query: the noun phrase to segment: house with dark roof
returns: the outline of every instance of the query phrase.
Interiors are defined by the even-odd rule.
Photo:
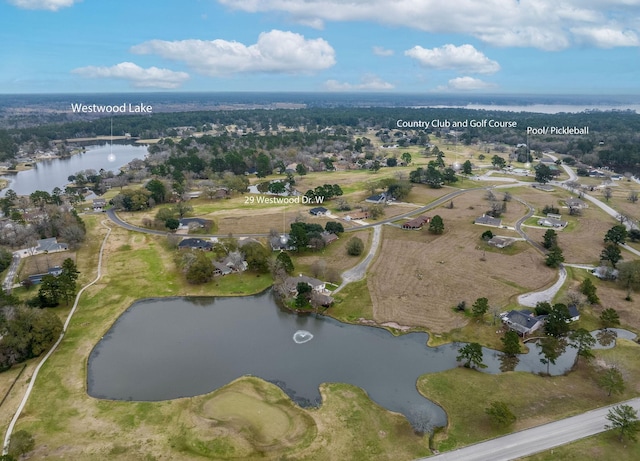
[[[489,226],[494,227],[500,227],[501,225],[501,219],[492,217],[485,214],[482,215],[482,216],[475,219],[474,224]]]
[[[329,210],[323,207],[316,207],[309,210],[309,213],[315,216],[323,216],[327,214]]]
[[[181,218],[179,221],[179,225],[178,229],[181,230],[194,229],[199,228],[203,228],[210,225],[211,221],[205,219],[199,218]]]
[[[189,238],[182,240],[178,245],[179,250],[193,249],[197,249],[201,250],[208,251],[212,250],[213,246],[212,242],[197,238]]]
[[[50,268],[49,268],[47,272],[38,274],[29,275],[28,278],[31,284],[38,284],[42,282],[42,278],[47,275],[51,275],[55,277],[59,276],[62,272],[62,268],[59,266],[54,266]]]
[[[388,198],[386,193],[384,192],[379,194],[371,196],[364,200],[366,201],[366,202],[378,204],[386,202]]]
[[[52,253],[57,252],[64,251],[68,250],[68,245],[65,243],[58,243],[56,236],[51,238],[43,239],[38,240],[35,248],[36,252],[45,253]]]
[[[513,310],[501,316],[503,324],[510,329],[515,331],[524,337],[532,333],[541,327],[544,323],[545,316],[537,316],[530,311],[526,310],[521,311]]]
[[[568,307],[569,315],[569,322],[571,322],[578,321],[580,318],[580,314],[578,309],[576,305],[571,303]]]
[[[416,230],[420,229],[425,225],[423,224],[428,224],[431,220],[431,218],[426,216],[420,216],[406,222],[402,224],[402,228],[404,229],[411,230]]]

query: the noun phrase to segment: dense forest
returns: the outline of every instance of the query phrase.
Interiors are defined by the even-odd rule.
[[[179,135],[181,127],[190,127],[197,132],[207,131],[213,127],[236,126],[244,131],[243,135],[229,134],[237,139],[218,141],[212,135],[201,141],[209,144],[215,157],[220,149],[235,151],[242,157],[254,154],[256,150],[269,150],[273,148],[297,147],[301,144],[309,145],[319,139],[349,141],[339,136],[353,136],[368,128],[379,130],[397,130],[397,120],[462,122],[469,120],[495,120],[497,125],[514,125],[510,127],[474,127],[470,126],[416,129],[412,128],[401,129],[409,136],[421,133],[438,137],[447,135],[462,143],[493,142],[514,145],[528,143],[533,150],[551,149],[562,154],[569,154],[586,163],[596,166],[607,166],[617,170],[638,173],[640,166],[640,117],[634,111],[593,111],[578,113],[549,114],[444,108],[371,108],[338,107],[334,108],[227,110],[160,113],[147,115],[125,115],[112,117],[114,135],[130,134],[134,137],[153,138]],[[46,124],[36,127],[0,130],[0,161],[14,158],[20,146],[31,143],[46,149],[53,140],[108,135],[111,130],[111,117],[96,120]],[[526,135],[527,126],[536,127],[552,126],[589,127],[589,135]],[[296,130],[292,133],[282,133],[281,127]],[[264,137],[253,133],[268,133]]]

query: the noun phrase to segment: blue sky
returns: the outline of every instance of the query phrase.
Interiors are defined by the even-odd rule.
[[[169,91],[371,91],[409,93],[640,94],[640,0],[181,0],[0,0],[0,93],[54,93]]]

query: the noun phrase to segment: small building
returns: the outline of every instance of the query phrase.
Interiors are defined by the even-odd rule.
[[[403,229],[411,230],[415,230],[422,229],[423,226],[431,221],[431,218],[426,216],[420,216],[406,222],[401,225]]]
[[[485,214],[481,215],[483,216],[477,218],[474,222],[474,224],[489,226],[494,227],[501,227],[501,219],[492,217]]]
[[[327,214],[329,210],[323,207],[316,207],[311,209],[310,208],[309,212],[311,215],[318,216],[323,216]]]
[[[211,251],[213,247],[213,242],[197,238],[188,238],[183,240],[178,244],[178,248],[181,250],[191,249],[195,249],[207,251]]]
[[[519,334],[524,337],[532,333],[538,329],[543,325],[546,316],[535,316],[531,311],[525,310],[521,311],[513,310],[502,316],[502,322],[510,329],[517,332]]]
[[[579,320],[580,318],[579,310],[575,304],[571,304],[568,306],[569,316],[569,322],[574,322]]]

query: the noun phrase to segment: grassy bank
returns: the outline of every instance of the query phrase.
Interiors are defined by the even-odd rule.
[[[640,345],[621,339],[614,349],[594,351],[596,359],[588,364],[581,362],[567,376],[544,377],[524,372],[510,372],[497,375],[492,375],[462,368],[455,369],[440,373],[421,376],[418,383],[418,390],[428,398],[442,405],[448,413],[449,425],[439,433],[436,439],[437,447],[440,451],[449,450],[483,440],[577,414],[588,410],[640,395],[640,364],[637,359]],[[622,395],[610,397],[597,384],[597,379],[601,372],[603,363],[615,363],[622,370],[628,388]],[[495,428],[484,411],[491,401],[505,401],[518,419],[513,426],[508,428]]]

